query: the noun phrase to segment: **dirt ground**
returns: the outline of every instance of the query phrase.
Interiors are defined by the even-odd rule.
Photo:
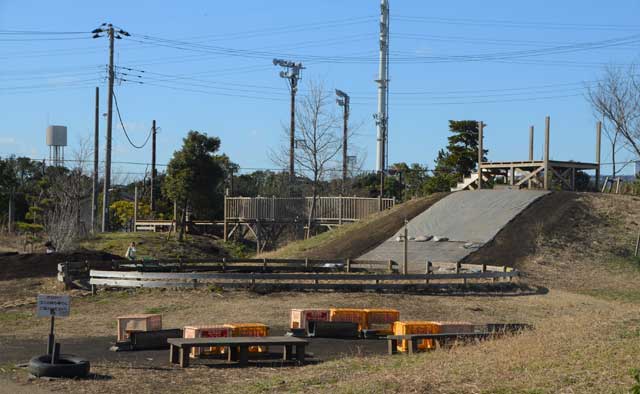
[[[631,371],[640,367],[640,287],[640,263],[632,254],[640,220],[640,200],[634,197],[590,194],[554,193],[533,205],[498,235],[494,244],[472,257],[492,265],[513,265],[524,272],[523,282],[549,291],[527,296],[446,296],[364,293],[301,293],[285,292],[266,295],[244,292],[150,290],[128,291],[102,291],[93,297],[77,291],[72,294],[72,315],[56,324],[60,342],[79,354],[91,341],[92,378],[84,380],[33,380],[15,363],[24,361],[43,347],[48,321],[34,317],[33,304],[11,304],[39,291],[51,290],[56,285],[51,277],[0,281],[0,295],[7,306],[0,308],[0,380],[5,379],[0,391],[20,392],[117,393],[286,393],[477,393],[481,394],[626,393],[635,385]],[[385,343],[364,341],[346,343],[313,342],[309,348],[322,362],[302,367],[222,368],[199,364],[185,370],[167,365],[167,352],[107,353],[107,342],[115,339],[116,315],[149,312],[163,314],[164,327],[231,322],[261,322],[269,325],[275,334],[287,328],[289,308],[334,307],[398,308],[403,319],[466,321],[478,324],[493,322],[520,322],[534,324],[535,330],[515,336],[411,356],[383,356]]]

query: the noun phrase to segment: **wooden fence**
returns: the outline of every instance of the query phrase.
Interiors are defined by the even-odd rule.
[[[225,202],[225,221],[260,221],[291,222],[305,219],[311,209],[313,197],[299,198],[259,197],[226,197]],[[316,210],[311,220],[324,223],[333,222],[337,223],[357,221],[362,219],[375,212],[392,208],[395,204],[395,199],[384,198],[338,197],[317,197],[316,202]]]

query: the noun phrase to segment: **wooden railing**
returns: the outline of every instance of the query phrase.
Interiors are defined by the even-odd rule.
[[[225,202],[225,221],[294,221],[306,219],[312,206],[313,197],[299,198],[259,197],[226,197]],[[321,222],[334,222],[338,223],[358,221],[376,212],[392,208],[395,204],[395,199],[387,198],[382,199],[376,198],[346,197],[317,197],[315,212],[311,220]]]

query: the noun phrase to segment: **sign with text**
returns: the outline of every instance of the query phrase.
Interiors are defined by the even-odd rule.
[[[70,308],[70,297],[67,295],[53,295],[39,294],[37,297],[37,316],[40,317],[51,317],[49,316],[64,317],[69,316]]]

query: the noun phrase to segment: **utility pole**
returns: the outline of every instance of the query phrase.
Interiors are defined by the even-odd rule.
[[[155,192],[156,170],[156,135],[157,131],[156,126],[156,120],[152,120],[152,165],[150,181],[150,209],[153,214],[155,211]]]
[[[381,0],[380,36],[379,39],[380,52],[379,57],[379,75],[376,81],[378,85],[378,111],[374,116],[377,127],[377,153],[376,170],[383,173],[386,169],[388,130],[388,88],[389,78],[388,74],[389,58],[389,4],[388,0]]]
[[[291,97],[290,110],[290,146],[289,169],[289,176],[290,190],[291,190],[295,176],[294,160],[295,158],[295,100],[298,84],[300,78],[300,71],[304,69],[302,63],[297,63],[290,61],[279,59],[273,59],[273,64],[285,69],[279,73],[280,77],[287,80],[289,84]]]
[[[120,39],[124,36],[130,36],[129,33],[110,24],[103,23],[99,28],[92,30],[93,38],[103,37],[99,33],[106,33],[109,39],[109,57],[108,80],[107,120],[106,145],[104,182],[102,214],[102,232],[109,231],[109,190],[111,186],[111,159],[112,137],[112,117],[113,95],[113,86],[115,77],[114,68],[114,43],[115,39]]]
[[[9,192],[8,221],[8,231],[11,235],[14,231],[14,218],[15,214],[14,195],[14,188],[12,187]]]
[[[93,177],[92,200],[91,223],[92,233],[95,233],[97,228],[98,193],[99,161],[99,91],[99,87],[96,87],[95,92],[95,106],[94,137],[94,156]]]
[[[343,107],[343,141],[342,146],[343,150],[342,167],[342,193],[344,196],[346,183],[348,172],[348,121],[350,108],[349,107],[350,100],[349,95],[344,92],[340,90],[336,89],[337,100],[336,100],[339,106]]]

